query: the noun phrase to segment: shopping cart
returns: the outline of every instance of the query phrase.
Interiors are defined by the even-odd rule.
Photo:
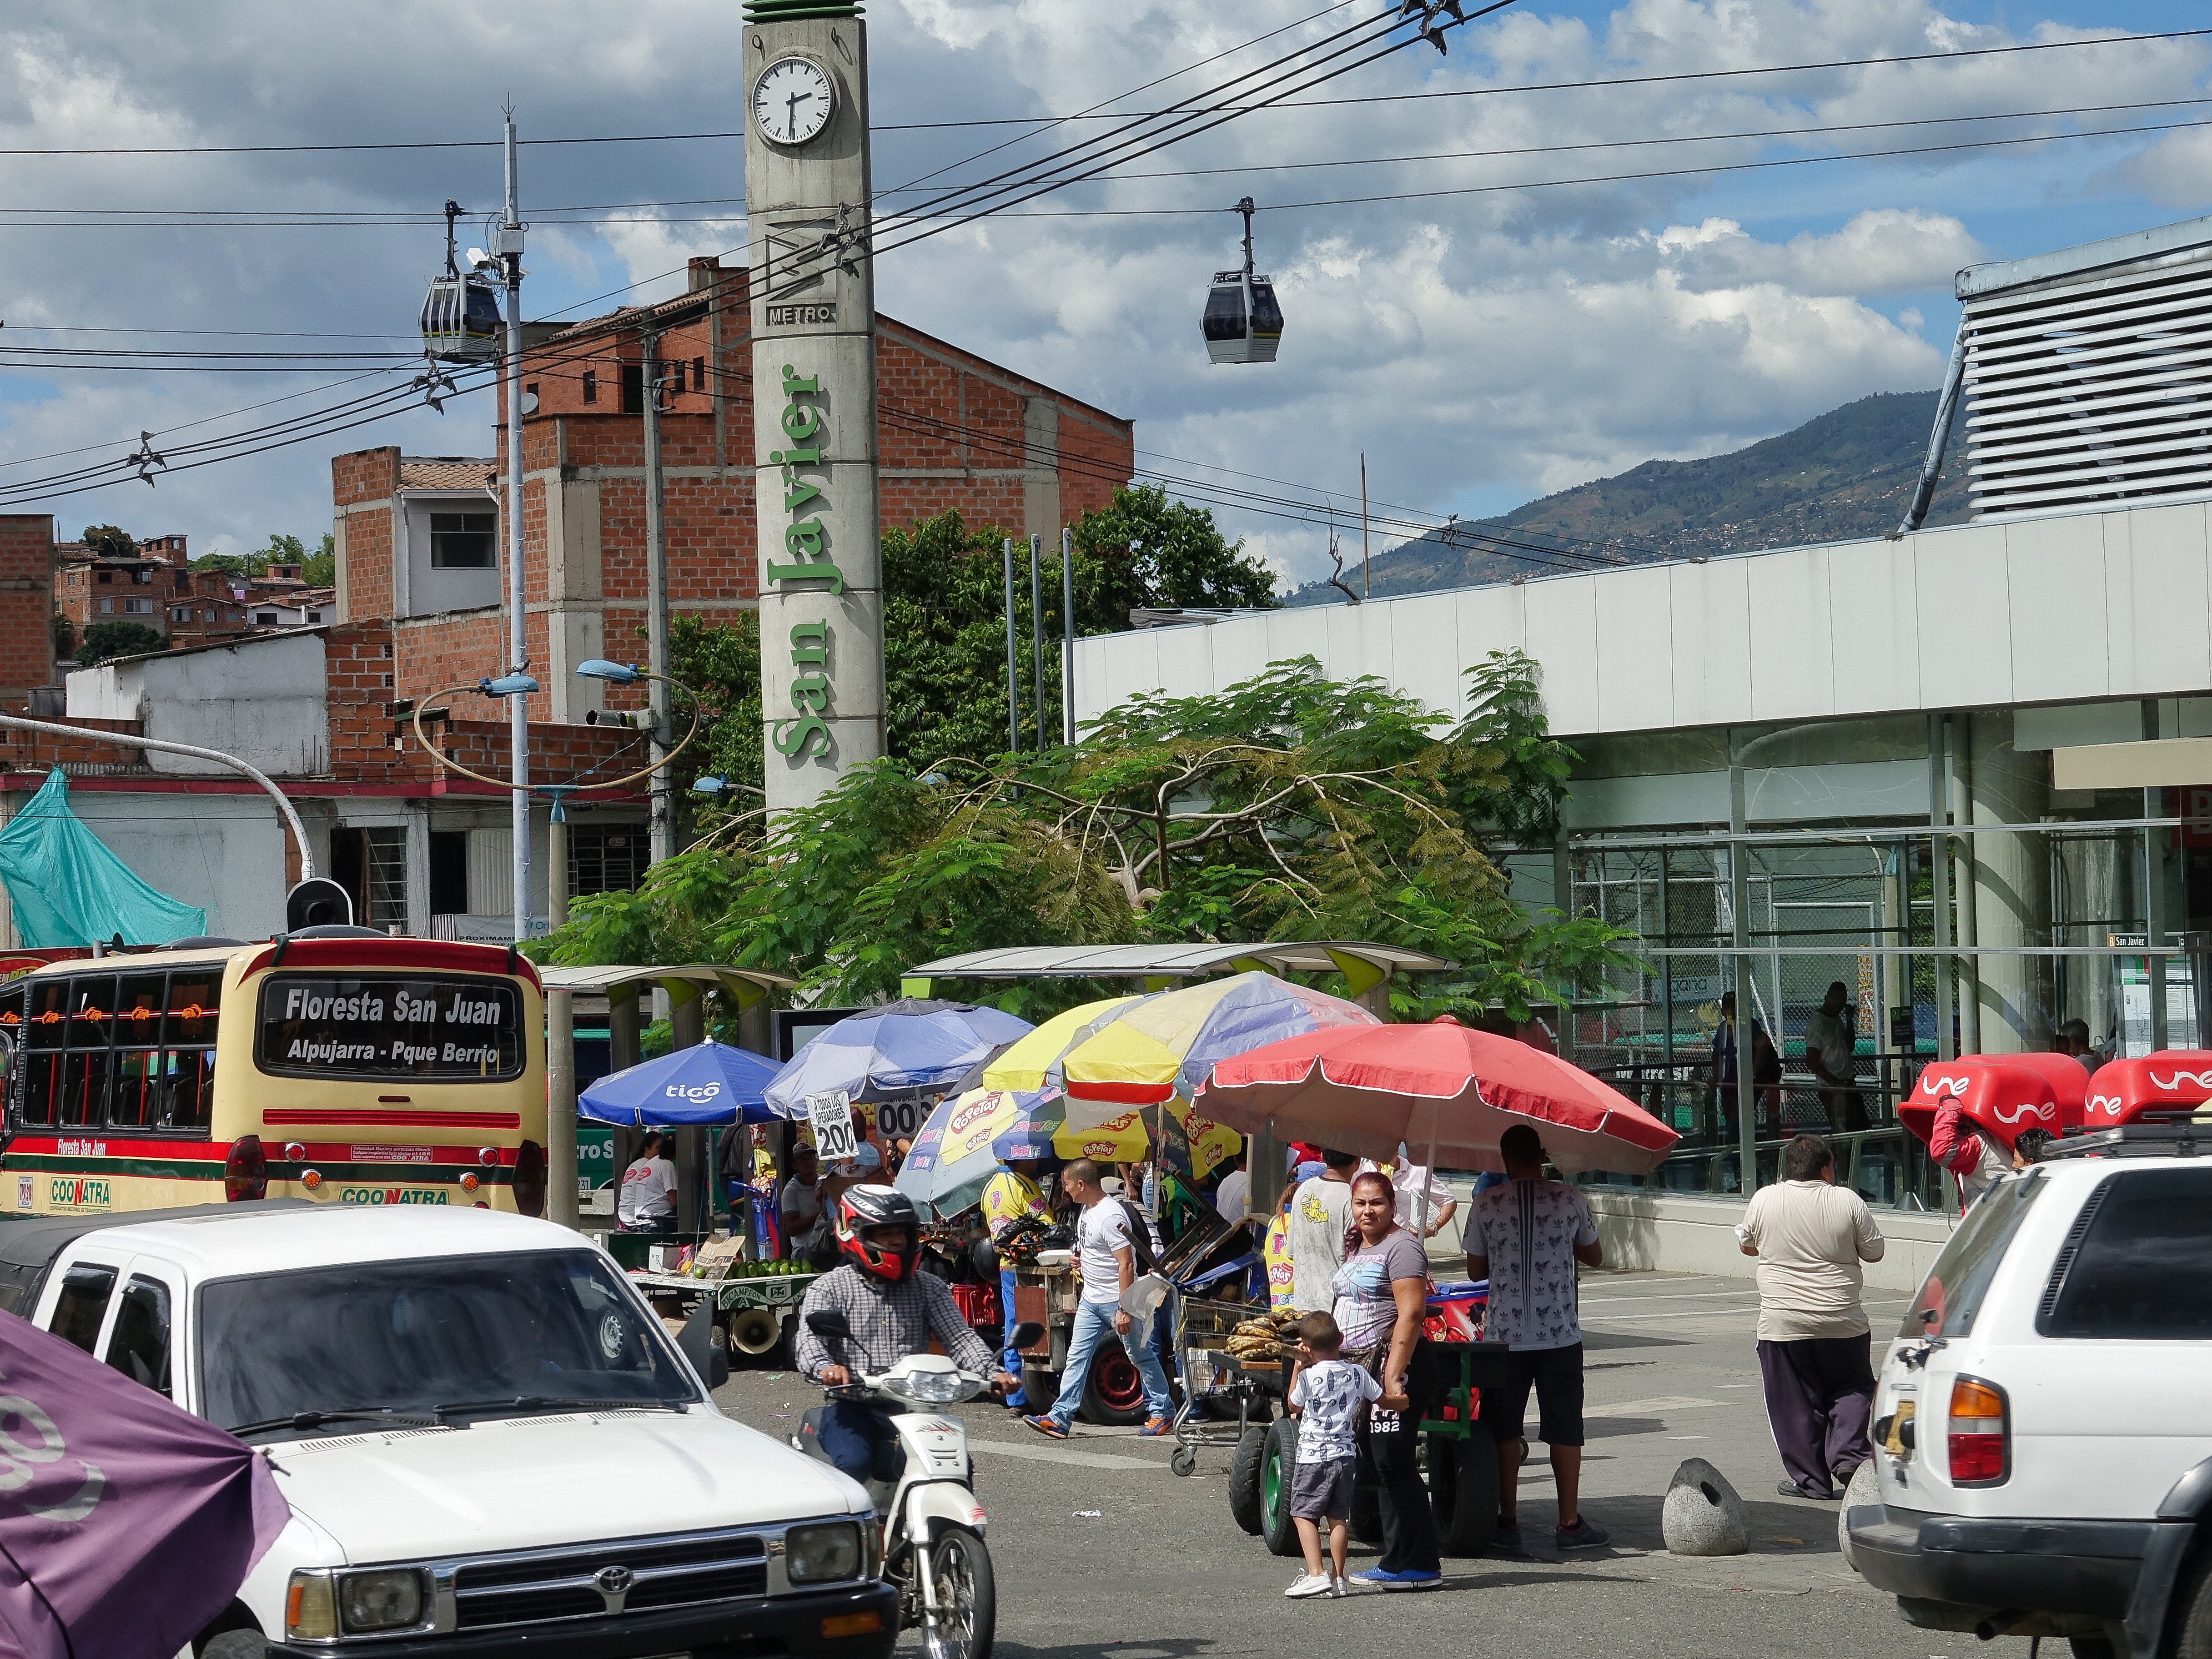
[[[1178,1299],[1176,1341],[1184,1395],[1174,1421],[1176,1448],[1170,1465],[1176,1474],[1187,1477],[1196,1472],[1200,1448],[1210,1447],[1234,1451],[1249,1427],[1272,1421],[1289,1367],[1284,1358],[1243,1359],[1226,1352],[1237,1325],[1266,1315],[1264,1306],[1184,1294]]]

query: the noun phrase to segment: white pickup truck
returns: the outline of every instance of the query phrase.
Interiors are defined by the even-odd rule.
[[[606,1255],[563,1228],[493,1212],[276,1203],[0,1223],[0,1307],[21,1314],[264,1451],[293,1515],[228,1608],[191,1644],[195,1659],[374,1654],[380,1659],[629,1659],[634,1656],[886,1659],[897,1636],[897,1595],[879,1577],[878,1534],[868,1495],[838,1473],[721,1415],[701,1379],[720,1374],[702,1321],[678,1344]]]
[[[1870,1583],[1893,1592],[1908,1622],[1932,1629],[2068,1639],[2077,1659],[2212,1659],[2212,1124],[2151,1123],[2067,1137],[2028,1170],[2000,1182],[1972,1208],[1942,1251],[1888,1349],[1874,1407],[1880,1504],[1852,1505],[1844,1521],[1856,1566]]]

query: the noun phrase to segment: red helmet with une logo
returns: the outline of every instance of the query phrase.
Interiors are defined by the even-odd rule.
[[[893,1283],[904,1280],[912,1275],[921,1253],[921,1223],[915,1206],[906,1194],[883,1185],[861,1185],[847,1188],[840,1197],[836,1233],[842,1253],[860,1271]],[[888,1250],[878,1243],[877,1234],[890,1228],[904,1230],[905,1243],[896,1250]]]

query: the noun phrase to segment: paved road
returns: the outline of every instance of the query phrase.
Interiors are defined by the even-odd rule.
[[[1551,1481],[1540,1463],[1522,1486],[1527,1556],[1446,1562],[1443,1589],[1414,1595],[1369,1593],[1344,1602],[1286,1603],[1279,1595],[1292,1572],[1228,1518],[1225,1450],[1203,1452],[1199,1475],[1178,1480],[1168,1470],[1168,1447],[1122,1431],[1083,1430],[1067,1443],[1045,1442],[992,1405],[966,1407],[1000,1588],[1000,1652],[1012,1659],[1047,1654],[1110,1659],[1270,1659],[1314,1641],[1323,1652],[1554,1656],[1573,1651],[1684,1659],[1775,1659],[1778,1656],[1893,1659],[2025,1656],[2027,1643],[1914,1631],[1844,1565],[1836,1549],[1836,1507],[1775,1495],[1780,1472],[1765,1424],[1751,1335],[1756,1299],[1748,1281],[1655,1274],[1595,1273],[1583,1280],[1589,1413],[1584,1511],[1613,1532],[1612,1548],[1561,1559],[1550,1546]],[[1701,1561],[1665,1554],[1658,1529],[1662,1495],[1676,1465],[1693,1454],[1711,1460],[1748,1499],[1754,1521],[1752,1554]],[[734,1415],[781,1436],[813,1398],[791,1373],[740,1372],[720,1397]],[[1902,1297],[1869,1299],[1877,1330],[1904,1311]]]

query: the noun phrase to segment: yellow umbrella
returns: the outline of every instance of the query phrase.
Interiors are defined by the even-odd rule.
[[[1099,1021],[1142,998],[1132,996],[1098,1000],[1071,1008],[1045,1022],[1012,1043],[987,1066],[981,1081],[987,1089],[1033,1091],[1046,1087],[1046,1075],[1069,1048],[1085,1040]]]

